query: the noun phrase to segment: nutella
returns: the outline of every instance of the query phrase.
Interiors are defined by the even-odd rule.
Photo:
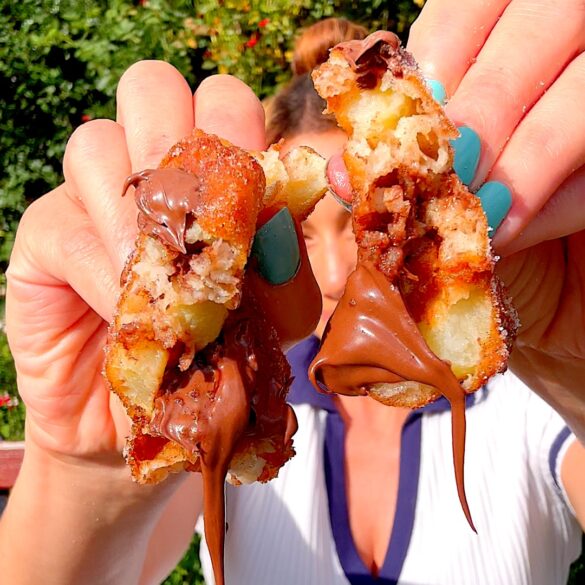
[[[141,231],[159,238],[178,252],[186,253],[184,239],[188,214],[195,211],[199,204],[200,181],[194,175],[178,169],[166,168],[162,169],[149,169],[133,174],[124,181],[123,196],[131,185],[135,187],[135,200],[139,209],[138,226]]]
[[[475,530],[467,502],[464,487],[465,415],[465,394],[447,363],[441,360],[430,350],[408,312],[398,288],[389,282],[372,262],[360,262],[348,279],[344,293],[326,328],[320,350],[310,366],[309,376],[314,385],[321,391],[352,395],[366,395],[373,384],[384,383],[393,384],[412,381],[432,386],[450,401],[452,412],[453,457],[458,494],[465,515],[471,527]]]

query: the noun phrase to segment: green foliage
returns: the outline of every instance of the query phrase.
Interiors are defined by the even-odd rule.
[[[27,203],[53,188],[62,180],[61,161],[68,136],[81,122],[98,117],[114,118],[116,83],[127,66],[141,59],[161,59],[173,63],[194,86],[211,73],[231,73],[249,83],[260,97],[266,97],[290,77],[289,64],[293,40],[299,29],[327,16],[345,16],[372,28],[390,28],[404,35],[423,0],[372,1],[344,0],[207,0],[195,1],[147,0],[131,2],[126,0],[0,0],[0,129],[0,151],[4,165],[0,180],[0,270],[6,266],[18,221]]]
[[[18,396],[16,381],[16,374],[12,358],[4,332],[0,331],[0,439],[17,441],[24,439],[24,420],[25,412],[24,405]]]
[[[182,20],[187,16],[188,2],[182,9],[171,8],[177,3],[152,0],[146,8],[122,1],[75,0],[0,0],[0,85],[3,89],[0,98],[0,148],[4,171],[0,179],[0,267],[4,269],[13,240],[15,227],[27,203],[56,186],[61,180],[61,162],[66,142],[73,129],[86,119],[98,117],[113,117],[115,112],[114,100],[117,81],[125,69],[134,62],[144,58],[166,59],[187,73],[191,70],[186,45],[179,38]]]
[[[567,585],[579,585],[583,583],[585,579],[585,533],[582,538],[582,552],[580,557],[572,564],[568,582]]]
[[[202,66],[204,70],[235,75],[247,82],[262,99],[273,93],[275,88],[290,77],[289,66],[293,41],[301,28],[325,17],[342,16],[365,25],[369,30],[390,29],[404,35],[424,2],[420,0],[408,0],[389,2],[381,0],[373,0],[369,2],[341,0],[318,1],[302,0],[226,0],[219,10],[217,0],[204,0],[196,3],[196,13],[186,23],[199,47],[205,49]]]

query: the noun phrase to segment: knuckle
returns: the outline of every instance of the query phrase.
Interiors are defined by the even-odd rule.
[[[241,146],[258,149],[264,148],[264,108],[252,90],[241,81],[233,77],[225,75],[218,75],[206,79],[199,87],[195,95],[195,125],[205,131],[219,135]]]
[[[203,111],[207,114],[213,111],[225,112],[227,116],[232,117],[255,116],[263,119],[264,115],[262,105],[250,87],[237,78],[227,75],[215,75],[204,80],[200,85],[196,94],[196,106],[199,111]]]

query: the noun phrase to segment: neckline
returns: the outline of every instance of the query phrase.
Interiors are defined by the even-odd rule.
[[[359,554],[351,530],[349,519],[345,478],[345,426],[338,412],[329,412],[327,417],[324,446],[324,462],[326,486],[328,497],[330,522],[338,557],[343,570],[351,585],[397,585],[408,550],[414,524],[420,468],[422,412],[414,412],[409,415],[404,424],[401,436],[400,473],[395,516],[384,560],[377,577],[373,576]]]

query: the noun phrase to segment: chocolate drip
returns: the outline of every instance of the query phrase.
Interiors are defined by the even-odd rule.
[[[139,229],[145,233],[156,236],[168,245],[179,252],[186,253],[184,238],[187,225],[187,215],[195,211],[200,201],[200,182],[195,175],[177,169],[166,168],[162,169],[148,169],[132,175],[125,180],[123,191],[123,196],[131,185],[136,188],[135,197],[136,203],[139,209],[138,222]]]
[[[234,455],[246,452],[257,440],[272,439],[278,451],[270,454],[269,465],[278,469],[292,454],[292,437],[297,429],[297,420],[293,410],[284,402],[291,379],[289,366],[279,348],[277,335],[263,316],[246,283],[241,306],[230,314],[219,339],[197,354],[189,370],[181,372],[175,364],[169,364],[162,383],[163,393],[156,399],[150,429],[155,436],[163,436],[178,443],[198,460],[204,481],[204,504],[205,532],[217,584],[223,584],[225,524],[224,481]],[[272,468],[258,478],[259,482],[269,480],[275,473]]]
[[[411,68],[416,66],[413,57],[401,48],[399,38],[393,33],[386,31],[377,31],[364,39],[345,42],[338,45],[335,50],[342,51],[346,59],[357,75],[357,85],[363,89],[373,89],[377,84],[380,78],[389,70],[397,77],[402,77],[404,66]]]
[[[309,376],[314,385],[322,391],[331,391],[348,395],[367,395],[370,385],[378,383],[396,383],[414,381],[434,387],[450,401],[452,412],[452,433],[454,468],[459,498],[465,515],[471,527],[475,530],[466,498],[464,485],[465,419],[465,394],[447,363],[441,360],[430,350],[408,312],[398,289],[387,281],[371,262],[362,262],[350,276],[343,295],[326,328],[321,348],[310,367]]]

